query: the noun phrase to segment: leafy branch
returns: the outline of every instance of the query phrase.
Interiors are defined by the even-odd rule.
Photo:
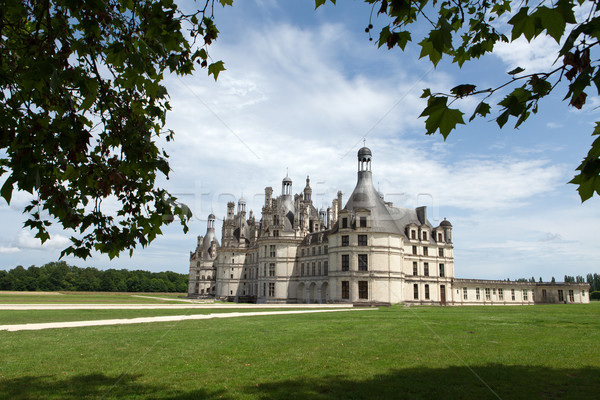
[[[465,83],[452,88],[449,93],[433,92],[426,88],[421,97],[427,99],[427,104],[420,116],[425,118],[426,134],[432,134],[439,131],[445,138],[460,125],[465,124],[463,110],[450,107],[459,99],[476,96],[484,96],[469,119],[489,116],[495,106],[500,110],[494,119],[501,128],[514,117],[516,129],[540,108],[539,101],[554,92],[566,77],[567,92],[563,100],[568,100],[568,106],[580,109],[586,104],[589,90],[594,87],[600,95],[600,60],[591,58],[600,43],[600,9],[598,1],[574,0],[532,1],[524,0],[520,3],[514,3],[509,0],[446,0],[442,2],[425,0],[363,0],[379,10],[377,14],[384,22],[379,34],[378,47],[397,48],[403,50],[414,40],[421,49],[420,58],[427,58],[435,67],[444,57],[461,67],[467,62],[474,62],[485,54],[492,53],[496,44],[511,42],[523,37],[530,42],[540,36],[549,36],[562,46],[556,55],[556,61],[560,66],[544,71],[522,75],[524,68],[517,68],[509,72],[510,79],[491,88],[477,90],[476,83]],[[576,184],[582,201],[589,199],[595,193],[600,195],[600,138],[592,142],[591,150],[577,169],[578,173],[570,183]],[[413,25],[423,20],[433,28],[417,41],[413,38]],[[525,83],[512,89],[494,106],[485,101],[494,94],[500,93],[520,82]],[[590,7],[589,11],[583,20],[578,21],[575,16],[575,7]],[[367,31],[370,37],[374,22],[370,16]],[[325,0],[316,1],[317,7],[324,4]],[[597,127],[591,135],[600,135]],[[507,23],[501,23],[501,18],[509,18]]]

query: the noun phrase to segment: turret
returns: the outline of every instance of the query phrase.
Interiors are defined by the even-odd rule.
[[[282,181],[282,195],[284,196],[288,196],[292,194],[292,181],[290,177],[286,175],[286,176]]]
[[[238,200],[238,212],[241,216],[242,214],[242,218],[245,219],[246,209],[246,202],[242,195],[242,197]]]
[[[309,176],[307,176],[306,181],[306,186],[304,189],[304,201],[310,202],[311,200],[312,194],[312,190],[310,186],[310,180]]]
[[[446,243],[452,243],[452,224],[444,218],[444,219],[440,224],[440,228],[441,226],[444,230],[444,234]]]

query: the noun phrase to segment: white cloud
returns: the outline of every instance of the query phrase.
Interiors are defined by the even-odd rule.
[[[525,73],[534,73],[549,70],[555,63],[560,46],[549,36],[542,35],[528,42],[523,36],[510,43],[499,42],[494,48],[494,54],[502,60],[507,65],[509,70],[518,67],[525,68]]]
[[[0,254],[10,254],[17,253],[21,251],[21,249],[17,247],[10,247],[0,246]]]
[[[17,237],[16,243],[19,248],[24,249],[61,250],[70,245],[70,240],[66,237],[60,234],[52,234],[50,239],[43,244],[41,242],[38,238],[35,238],[33,232],[28,230],[23,229],[19,233]]]

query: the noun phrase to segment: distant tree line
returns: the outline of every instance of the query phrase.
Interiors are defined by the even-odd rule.
[[[124,269],[119,270],[113,269],[101,270],[92,267],[82,268],[68,265],[65,261],[48,263],[41,267],[31,266],[27,268],[18,266],[8,271],[0,270],[0,290],[25,291],[95,291],[118,292],[187,292],[188,274],[181,274],[169,271],[165,272],[152,272],[140,270],[133,271]]]

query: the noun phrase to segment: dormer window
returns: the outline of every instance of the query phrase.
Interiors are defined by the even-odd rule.
[[[347,228],[348,226],[348,222],[347,218],[342,218],[342,228]]]
[[[442,242],[443,241],[443,237],[442,233],[438,233],[438,242]]]
[[[365,216],[361,216],[359,220],[360,224],[359,226],[362,228],[366,228],[367,226],[367,217]]]
[[[409,231],[412,233],[410,233],[411,235],[411,239],[416,239],[416,231],[414,230]]]
[[[427,240],[427,232],[425,231],[423,232],[422,233],[422,238],[424,241]]]

